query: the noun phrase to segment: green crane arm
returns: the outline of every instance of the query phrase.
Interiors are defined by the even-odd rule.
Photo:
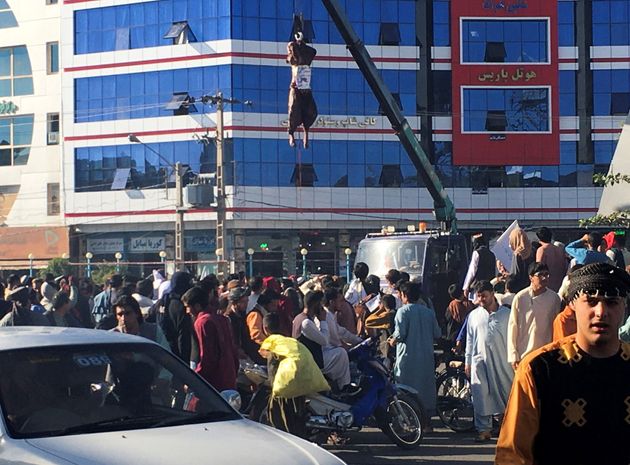
[[[321,0],[344,40],[350,52],[381,106],[408,155],[423,179],[428,190],[434,201],[434,208],[436,219],[441,223],[442,228],[454,233],[457,229],[455,208],[427,156],[420,145],[412,129],[383,80],[365,46],[354,30],[337,0]]]

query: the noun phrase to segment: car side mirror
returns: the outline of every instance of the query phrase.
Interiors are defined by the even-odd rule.
[[[225,390],[220,393],[223,398],[227,401],[229,405],[237,411],[240,411],[242,403],[240,394],[235,390]]]

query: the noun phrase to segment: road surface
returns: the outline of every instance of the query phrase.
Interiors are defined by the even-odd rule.
[[[496,438],[487,443],[479,444],[474,442],[475,433],[456,433],[443,428],[436,428],[434,432],[426,436],[418,449],[411,451],[406,451],[394,445],[380,430],[373,428],[368,428],[358,433],[350,433],[350,443],[342,446],[325,446],[325,448],[338,456],[349,465],[388,465],[427,464],[450,465],[464,464],[479,465],[488,465],[493,463]]]

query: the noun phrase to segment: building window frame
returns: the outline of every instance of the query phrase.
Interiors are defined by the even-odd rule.
[[[404,182],[404,178],[399,164],[382,164],[381,171],[378,183],[380,187],[387,188],[399,188],[403,186]]]
[[[47,145],[58,145],[60,136],[60,117],[59,113],[47,113]]]
[[[59,42],[56,41],[52,42],[46,42],[46,57],[47,65],[46,63],[47,74],[55,74],[59,73],[60,64],[59,59]]]
[[[31,62],[27,47],[24,45],[5,47],[0,48],[0,53],[6,51],[10,51],[8,58],[9,62],[9,72],[5,75],[0,75],[0,97],[7,97],[29,95],[33,95],[33,75]],[[28,67],[29,73],[21,74],[16,74],[16,50],[23,50],[23,57],[26,61],[25,63],[21,63],[20,67]],[[22,92],[16,93],[16,81],[23,81],[28,86],[30,82],[30,92]],[[2,90],[4,82],[9,82],[9,92]],[[4,59],[2,56],[0,60]]]
[[[173,45],[179,45],[197,42],[196,37],[191,28],[187,19],[182,21],[173,21],[168,31],[165,32],[163,39],[171,39]]]
[[[0,4],[0,29],[4,29],[16,27],[18,26],[15,16],[12,11],[10,7],[6,2],[6,0],[3,0]]]
[[[630,92],[611,92],[611,99],[610,114],[613,116],[626,116],[630,110]]]
[[[552,103],[553,99],[552,92],[552,86],[539,85],[537,86],[498,86],[494,87],[482,86],[461,86],[460,91],[460,104],[461,112],[460,121],[462,134],[551,134],[553,130],[552,117]],[[508,130],[502,131],[484,131],[466,130],[465,120],[467,112],[472,110],[467,110],[465,99],[466,90],[487,90],[485,91],[499,90],[503,91],[508,90],[547,90],[547,119],[548,127],[546,131],[512,131]],[[486,123],[487,124],[489,112],[503,110],[506,114],[509,109],[496,109],[486,108]]]
[[[61,212],[60,191],[60,183],[47,183],[47,216],[59,216]]]
[[[0,167],[5,166],[17,166],[27,164],[29,158],[32,141],[34,118],[33,114],[17,115],[0,118]],[[30,133],[17,131],[15,120],[19,120],[31,117],[30,126],[31,124]],[[18,138],[28,139],[28,144],[22,143],[16,143]],[[8,128],[9,140],[4,139],[2,136]],[[4,124],[5,120],[9,122],[9,125]],[[17,124],[29,124],[19,122]],[[6,160],[8,154],[8,164]]]
[[[315,168],[313,163],[296,163],[290,181],[290,183],[298,187],[314,187],[316,182],[318,181],[318,177],[316,173]]]
[[[523,62],[523,61],[518,62],[506,61],[500,63],[504,65],[532,66],[551,65],[551,22],[549,17],[517,17],[513,18],[503,17],[496,18],[486,17],[481,17],[463,16],[459,18],[459,31],[460,65],[488,65],[497,62],[475,61],[464,61],[464,44],[468,42],[464,40],[464,22],[469,21],[484,21],[482,22],[499,21],[503,22],[512,21],[544,21],[546,24],[546,61]],[[486,45],[489,42],[498,42],[493,40],[491,41],[486,41]]]
[[[381,22],[379,30],[379,46],[399,46],[401,41],[401,34],[399,24],[396,22]]]

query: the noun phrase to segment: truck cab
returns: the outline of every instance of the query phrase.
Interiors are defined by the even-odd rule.
[[[450,301],[447,288],[454,283],[462,284],[465,276],[470,255],[466,238],[462,235],[435,231],[428,232],[380,233],[368,234],[359,244],[355,262],[363,262],[367,264],[371,274],[379,276],[383,282],[388,269],[395,269],[409,273],[411,279],[422,283],[423,292],[429,296],[433,303],[438,321],[442,327],[444,320],[444,311]]]

